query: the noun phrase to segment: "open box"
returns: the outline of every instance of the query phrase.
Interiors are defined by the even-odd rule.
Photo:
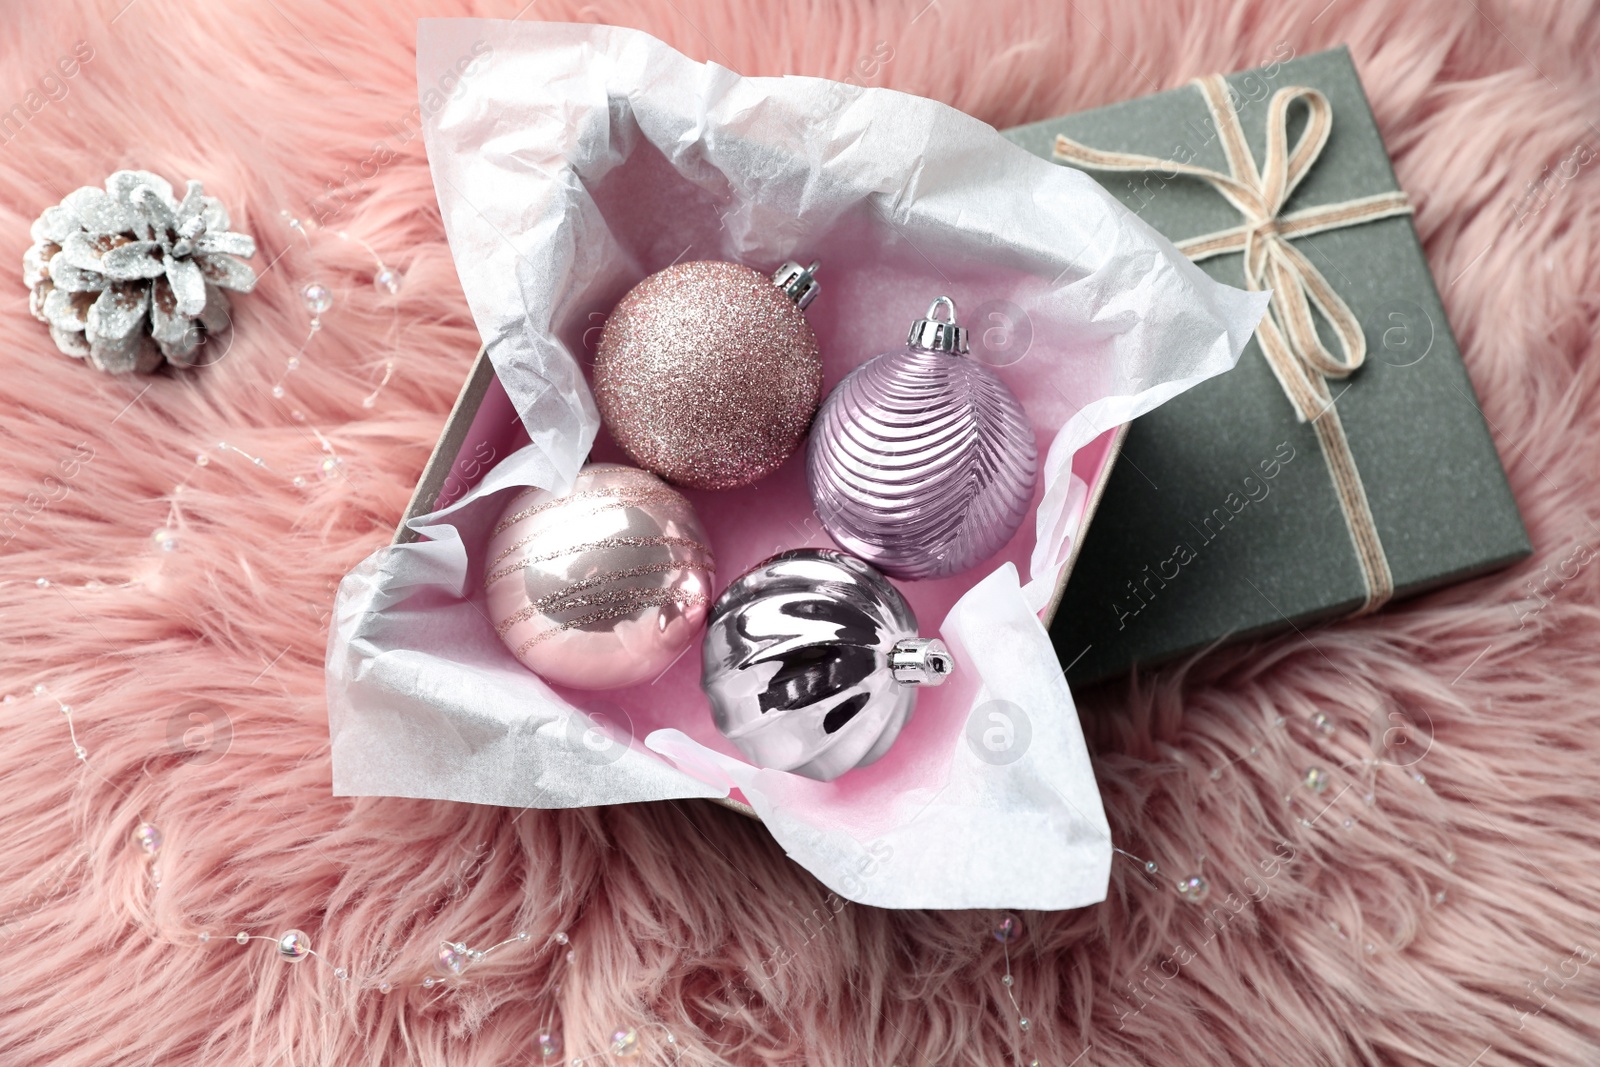
[[[418,35],[418,81],[459,90],[427,112],[424,132],[445,228],[483,347],[396,536],[344,578],[330,635],[327,686],[336,794],[423,797],[511,807],[576,807],[695,797],[747,804],[794,860],[848,900],[885,907],[1073,908],[1103,899],[1112,857],[1107,825],[1074,704],[1045,627],[1121,441],[1121,425],[1235,364],[1267,300],[1213,281],[1085,175],[1030,156],[983,123],[935,101],[808,78],[749,78],[687,58],[640,32],[605,26],[423,20]],[[597,326],[637,281],[673,262],[723,259],[767,271],[786,259],[821,260],[823,293],[804,312],[817,337],[826,392],[871,356],[897,348],[936,296],[952,299],[975,351],[1022,401],[1042,458],[1030,514],[1003,550],[959,576],[896,584],[918,617],[920,634],[944,640],[957,666],[943,685],[919,691],[915,714],[883,757],[827,783],[751,765],[716,729],[701,684],[698,642],[649,684],[595,693],[560,689],[520,666],[487,622],[482,587],[484,548],[510,492],[525,485],[561,490],[585,461],[624,460],[601,426],[584,377]],[[812,507],[802,451],[753,486],[721,492],[685,491],[716,553],[715,592],[778,551],[832,545]]]
[[[408,524],[415,519],[449,506],[477,486],[496,462],[529,444],[529,436],[485,350],[480,349],[392,539],[394,544],[410,543],[422,536]],[[1127,430],[1126,424],[1103,432],[1074,456],[1071,471],[1088,487],[1073,545],[1051,601],[1039,616],[1049,626]],[[710,798],[752,817],[759,817],[734,789],[729,796]],[[716,588],[719,593],[738,572],[719,574]],[[813,547],[835,547],[819,529]],[[1026,528],[1018,534],[1023,541],[1032,531]],[[992,567],[997,561],[986,561],[984,567]]]

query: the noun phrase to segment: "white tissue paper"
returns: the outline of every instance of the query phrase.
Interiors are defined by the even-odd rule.
[[[460,280],[491,359],[533,442],[499,464],[463,499],[410,523],[426,539],[379,549],[342,582],[326,663],[336,794],[439,798],[516,807],[569,807],[741,793],[793,859],[846,899],[883,907],[1062,909],[1104,899],[1112,845],[1072,698],[1039,615],[1057,586],[1082,515],[1084,484],[1070,473],[1074,453],[1097,436],[1235,364],[1268,299],[1217,284],[1081,173],[1031,157],[981,122],[932,100],[805,77],[749,78],[689,59],[642,32],[602,26],[424,19],[419,25],[418,70],[428,156]],[[1003,371],[1034,419],[1044,455],[1035,523],[1019,533],[1013,558],[979,567],[943,602],[902,582],[914,604],[942,603],[939,634],[959,657],[956,677],[920,694],[917,712],[886,758],[828,784],[750,766],[715,731],[699,688],[697,647],[655,685],[606,695],[557,692],[516,663],[486,620],[476,555],[512,486],[567,487],[593,445],[599,424],[581,364],[593,327],[642,276],[683,259],[727,259],[768,270],[787,259],[822,260],[823,295],[808,310],[834,383],[846,368],[898,344],[935,294],[972,308],[998,299],[1027,316],[1034,340],[1031,358]],[[802,529],[790,544],[716,544],[719,589],[775,549],[828,542]],[[986,759],[977,744],[997,707],[1027,711],[994,727],[1027,732],[1013,759]],[[803,475],[789,474],[767,499],[804,498]]]

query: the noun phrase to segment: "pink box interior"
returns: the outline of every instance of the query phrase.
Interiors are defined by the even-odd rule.
[[[706,528],[717,558],[716,592],[750,568],[777,552],[800,547],[836,547],[821,527],[810,501],[802,449],[770,477],[742,490],[719,492],[685,490]],[[854,771],[829,784],[797,779],[792,783],[813,805],[854,807],[854,822],[861,819],[861,799],[923,785],[936,787],[946,758],[939,757],[960,727],[978,682],[958,672],[945,686],[919,694],[918,712],[890,752],[871,767]],[[741,759],[739,752],[716,731],[699,684],[701,666],[698,641],[653,682],[627,689],[596,692],[560,689],[562,697],[609,729],[620,728],[637,746],[653,729],[676,728],[707,747]],[[490,382],[433,508],[443,508],[468,492],[495,463],[529,443],[526,431],[497,375]],[[965,574],[937,581],[894,582],[914,608],[924,633],[933,633],[960,596],[1005,561],[1013,562],[1025,583],[1035,536],[1032,512],[1004,551]],[[1112,427],[1076,453],[1072,470],[1088,487],[1093,502],[1115,456],[1118,430]],[[825,359],[825,392],[872,352],[862,352],[837,362]],[[602,426],[591,455],[593,461],[629,462]],[[1034,415],[1036,434],[1043,428],[1020,381],[1010,382]],[[1042,478],[1035,490],[1035,509],[1043,492]],[[1001,377],[1013,378],[1013,368],[1000,368]],[[1041,456],[1049,437],[1040,435]],[[1086,512],[1079,536],[1093,514]]]

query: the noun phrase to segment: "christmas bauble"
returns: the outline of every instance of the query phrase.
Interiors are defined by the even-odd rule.
[[[808,452],[808,474],[814,506],[823,525],[838,545],[894,576],[905,579],[937,578],[961,572],[994,554],[1012,538],[1028,512],[1038,465],[1033,432],[1017,398],[989,368],[966,357],[966,330],[956,325],[953,301],[941,296],[912,327],[906,348],[877,356],[855,370],[829,395],[817,417]],[[940,304],[948,306],[948,319],[937,318]]]
[[[703,682],[718,729],[755,764],[826,781],[878,759],[894,741],[913,710],[919,685],[938,685],[953,671],[953,658],[940,640],[918,638],[916,618],[903,597],[883,575],[859,560],[839,552],[807,549],[777,554],[733,582],[714,605],[703,647]]]
[[[709,607],[714,563],[706,534],[687,500],[652,474],[617,464],[590,464],[581,470],[570,493],[562,494],[531,487],[515,495],[492,532],[486,556],[484,583],[490,617],[499,635],[520,662],[550,682],[577,689],[611,689],[652,680],[678,657],[700,631]]]
[[[592,377],[597,406],[614,439],[635,462],[677,484],[700,489],[728,489],[750,484],[777,468],[802,442],[820,400],[822,373],[815,336],[801,311],[819,291],[811,268],[788,262],[770,278],[735,263],[701,261],[673,265],[644,279],[624,296],[603,325]]]

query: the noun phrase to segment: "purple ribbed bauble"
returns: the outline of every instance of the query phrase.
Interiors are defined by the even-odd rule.
[[[1038,467],[1033,431],[1018,400],[989,368],[966,357],[966,330],[956,325],[954,303],[941,296],[911,331],[906,348],[875,357],[851,373],[826,399],[814,423],[808,455],[808,473],[815,510],[837,544],[896,578],[936,579],[962,572],[995,554],[1011,539],[1027,514]],[[947,305],[949,320],[935,318],[940,303]]]

